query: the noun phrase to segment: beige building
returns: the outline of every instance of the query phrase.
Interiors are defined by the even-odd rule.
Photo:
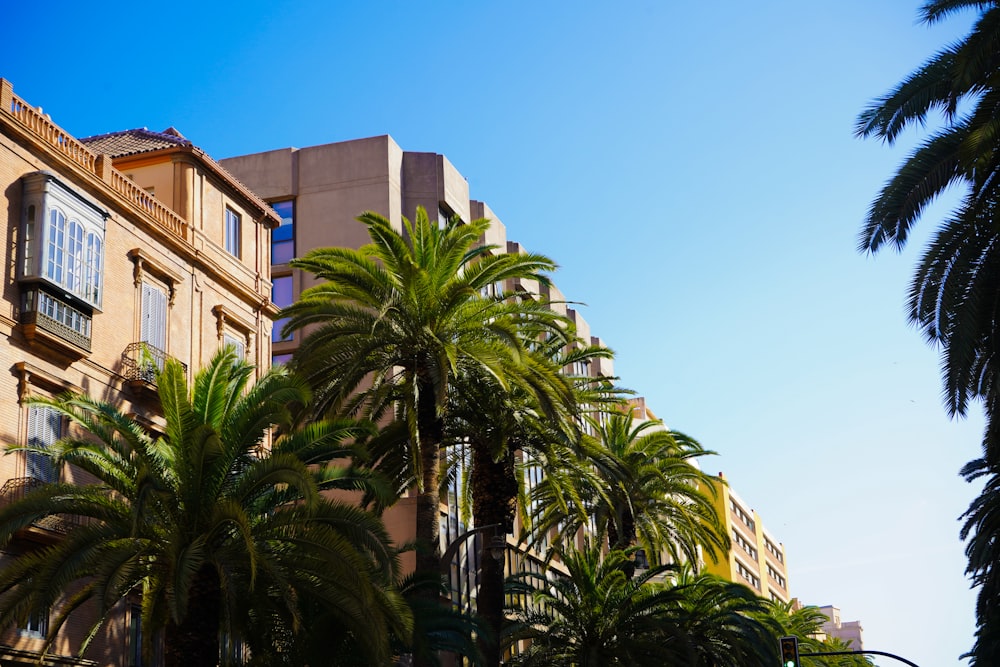
[[[492,225],[481,241],[511,254],[524,251],[519,244],[507,238],[505,226],[487,204],[470,198],[468,183],[445,156],[433,153],[404,151],[389,135],[301,148],[288,148],[224,159],[221,164],[269,202],[282,217],[282,226],[275,230],[272,246],[273,301],[279,306],[291,305],[311,278],[290,269],[287,261],[318,247],[343,246],[357,248],[369,241],[367,228],[354,219],[364,211],[373,211],[387,217],[401,231],[402,217],[413,218],[418,205],[442,221],[456,214],[465,221],[481,218],[491,219]],[[474,589],[478,535],[461,548],[452,570],[452,587],[457,601],[467,605]],[[508,286],[550,300],[554,309],[574,320],[581,338],[597,343],[582,315],[567,306],[559,289],[539,285],[534,281],[526,281]],[[406,497],[384,515],[390,532],[398,542],[406,542],[414,537],[415,499]],[[441,551],[464,536],[468,527],[461,522],[453,502],[442,505]],[[280,334],[280,323],[276,323],[273,342],[274,363],[285,363],[298,346],[300,332],[284,340]],[[588,367],[568,370],[595,376],[614,374],[610,360],[603,360]],[[513,550],[508,550],[508,559],[516,558]],[[450,497],[456,498],[458,481]],[[529,470],[529,484],[536,481]]]
[[[0,181],[9,240],[3,246],[4,283],[0,307],[0,367],[7,371],[0,385],[0,440],[44,446],[67,433],[68,425],[51,409],[26,403],[27,398],[78,390],[116,404],[154,427],[162,422],[155,399],[153,368],[170,355],[194,371],[227,342],[239,346],[249,358],[266,365],[270,358],[271,319],[275,311],[270,299],[269,232],[280,221],[269,207],[176,131],[160,133],[139,130],[78,141],[14,92],[10,82],[0,79]],[[61,629],[47,665],[134,665],[139,630],[137,606],[123,603],[83,658],[76,658],[87,619],[77,616]],[[81,481],[82,475],[72,468],[54,470],[45,458],[22,454],[0,457],[0,503],[9,503],[37,484],[54,479]],[[0,663],[6,666],[35,664],[50,615],[41,612],[0,635]],[[60,539],[74,524],[71,520],[43,522],[22,531],[6,553],[24,552]]]
[[[841,620],[840,608],[830,605],[819,607],[820,612],[829,619],[822,626],[821,630],[825,636],[839,639],[847,643],[850,649],[857,650],[863,650],[863,629],[860,621],[849,621],[845,622]]]
[[[753,589],[758,595],[773,600],[788,603],[792,598],[789,592],[787,568],[784,546],[766,529],[760,516],[726,483],[724,475],[720,472],[717,481],[713,482],[716,509],[731,541],[731,549],[721,556],[717,563],[708,558],[704,569],[730,581],[742,583]]]

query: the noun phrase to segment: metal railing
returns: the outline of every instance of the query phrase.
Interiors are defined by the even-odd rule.
[[[112,167],[109,158],[95,155],[90,149],[57,125],[47,116],[13,93],[12,83],[0,78],[0,112],[17,122],[23,129],[85,170],[104,180],[108,185],[170,234],[190,243],[191,230],[186,220],[137,186],[123,174]]]
[[[143,382],[155,386],[157,376],[163,369],[167,359],[173,359],[167,353],[144,342],[135,342],[128,345],[122,355],[122,374],[126,381],[135,382]],[[185,373],[187,373],[187,365],[179,361]]]
[[[21,324],[34,326],[58,337],[88,352],[91,352],[91,338],[90,333],[91,317],[81,310],[61,299],[39,289],[35,285],[25,289],[22,299],[22,311],[19,318]]]
[[[30,477],[9,478],[0,489],[0,505],[4,506],[9,505],[26,497],[28,493],[47,484],[44,480]],[[56,533],[65,534],[75,528],[85,525],[88,521],[87,517],[72,515],[50,515],[34,521],[32,525],[38,528]]]

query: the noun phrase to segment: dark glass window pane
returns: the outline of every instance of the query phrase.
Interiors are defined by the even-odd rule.
[[[272,365],[276,366],[279,365],[286,365],[291,359],[293,355],[289,353],[287,354],[279,354],[273,355],[272,360]]]

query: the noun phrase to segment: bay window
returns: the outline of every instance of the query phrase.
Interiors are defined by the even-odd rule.
[[[103,290],[104,243],[106,212],[47,172],[37,172],[23,177],[24,199],[18,279],[22,286],[22,304],[21,323],[29,340],[33,340],[39,328],[89,352],[92,314],[102,308]]]

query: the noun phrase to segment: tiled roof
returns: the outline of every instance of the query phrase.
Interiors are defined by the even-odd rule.
[[[114,158],[177,146],[192,146],[191,142],[185,138],[175,128],[171,127],[161,133],[142,128],[116,132],[80,139],[94,154],[107,154]]]

